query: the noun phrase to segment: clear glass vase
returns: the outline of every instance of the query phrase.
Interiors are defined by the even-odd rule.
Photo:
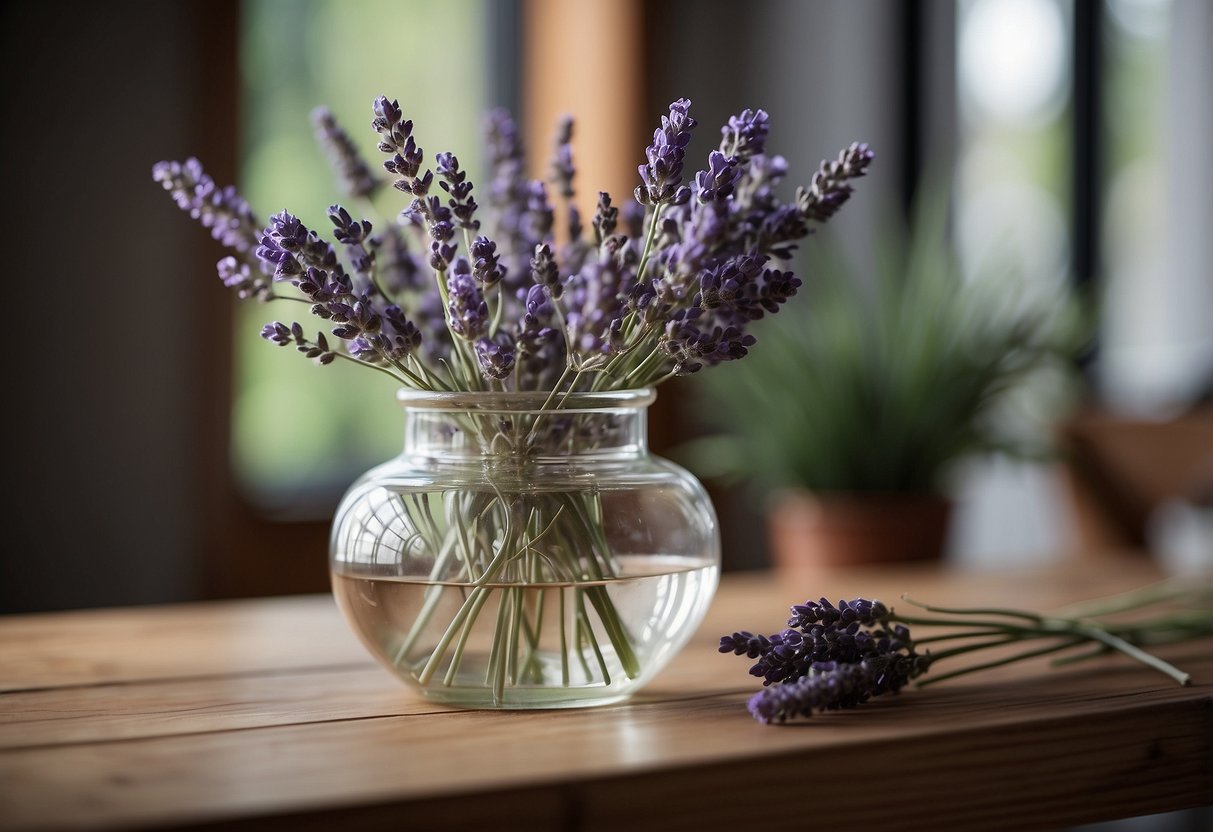
[[[438,393],[403,391],[398,395],[405,409],[405,449],[399,457],[368,472],[351,487],[336,511],[330,547],[334,592],[345,617],[372,653],[429,700],[474,708],[557,708],[607,704],[627,697],[655,675],[685,643],[700,622],[718,583],[719,538],[715,513],[704,488],[687,471],[647,451],[646,409],[656,396],[650,389],[550,396],[543,393]]]

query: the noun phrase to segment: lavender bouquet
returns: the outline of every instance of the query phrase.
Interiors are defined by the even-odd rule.
[[[1182,585],[1166,582],[1117,596],[1082,604],[1049,616],[1015,608],[946,608],[907,602],[923,609],[925,614],[902,614],[874,599],[842,600],[835,606],[826,598],[792,606],[786,629],[768,636],[742,631],[721,637],[719,651],[756,660],[748,672],[763,679],[763,689],[748,701],[749,712],[762,724],[809,717],[815,712],[853,708],[879,695],[898,692],[913,681],[918,687],[1046,655],[1069,653],[1054,660],[1055,665],[1070,665],[1117,652],[1161,672],[1183,686],[1189,683],[1189,675],[1142,648],[1213,635],[1213,585]],[[920,678],[943,662],[996,649],[1001,651],[996,658]],[[1161,607],[1163,611],[1129,620],[1107,620],[1109,616]],[[912,636],[910,627],[946,627],[945,633],[919,637]],[[1007,649],[1023,644],[1035,646],[1008,654]],[[932,652],[935,644],[954,645]]]
[[[621,573],[604,530],[601,497],[594,489],[538,491],[525,485],[535,460],[573,444],[583,449],[608,440],[601,424],[568,411],[577,396],[640,389],[745,356],[755,342],[749,325],[784,306],[801,281],[780,265],[815,225],[827,221],[852,194],[851,180],[863,176],[874,156],[865,144],[852,144],[785,203],[775,193],[789,166],[782,157],[767,153],[768,114],[748,109],[729,119],[703,169],[685,179],[686,152],[696,123],[684,98],[671,104],[646,151],[634,197],[620,205],[602,192],[587,227],[577,209],[571,119],[559,124],[549,182],[528,180],[517,126],[499,110],[486,119],[490,178],[486,190],[477,192],[457,156],[445,151],[428,160],[397,101],[378,97],[371,124],[386,159],[378,173],[359,156],[350,137],[325,109],[314,113],[314,123],[350,203],[328,209],[335,246],[284,210],[263,225],[233,187],[219,188],[196,160],[158,163],[152,173],[175,200],[232,252],[217,263],[220,280],[243,298],[300,305],[321,322],[318,331],[288,317],[265,324],[262,337],[324,365],[342,361],[389,376],[402,388],[442,395],[474,393],[531,396],[536,403],[510,418],[472,410],[459,415],[456,428],[484,451],[487,487],[477,491],[454,488],[439,495],[403,492],[391,502],[396,523],[369,543],[424,554],[431,582],[414,623],[387,648],[389,661],[425,685],[436,677],[455,681],[471,633],[490,596],[500,599],[487,673],[497,703],[507,687],[541,675],[535,656],[546,602],[527,587],[610,580]],[[600,682],[612,682],[606,654],[614,657],[615,671],[633,679],[642,673],[634,642],[606,589],[596,583],[559,600],[561,683],[570,684],[569,653],[590,678],[595,658]],[[380,214],[388,182],[409,201],[397,215]],[[453,613],[440,613],[457,590]]]

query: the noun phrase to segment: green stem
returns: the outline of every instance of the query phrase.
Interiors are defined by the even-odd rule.
[[[583,625],[589,643],[594,653],[599,666],[604,684],[609,686],[611,682],[610,672],[593,629],[584,605],[584,600],[579,589],[577,605],[578,615]]]
[[[1161,672],[1177,681],[1181,685],[1186,686],[1190,684],[1190,674],[1184,672],[1169,663],[1098,627],[1081,626],[1075,629],[1079,633],[1102,643],[1112,649],[1119,651],[1145,665]]]
[[[450,686],[454,681],[457,675],[467,643],[481,609],[488,599],[490,593],[485,592],[478,596],[473,602],[473,608],[465,620],[458,640],[452,653],[452,657],[443,681],[444,686]]]
[[[567,688],[570,683],[570,671],[568,657],[568,649],[566,629],[568,621],[566,607],[565,589],[562,587],[558,589],[559,601],[560,631],[560,648],[562,685]]]
[[[333,354],[337,356],[353,363],[358,366],[371,368],[391,377],[397,384],[403,384],[407,385],[408,379],[400,376],[384,367],[380,367],[376,365],[361,361],[345,353],[333,350]]]
[[[1012,634],[1007,634],[1002,637],[994,640],[962,646],[930,654],[932,664],[936,661],[986,649],[1025,640],[1023,636]]]
[[[922,638],[916,638],[913,640],[915,645],[920,645],[944,641],[1001,635],[1006,631],[988,629],[978,630],[966,631],[929,636]]]
[[[976,672],[989,669],[1056,652],[1070,648],[1082,643],[1082,638],[1065,639],[1062,643],[1020,653],[1013,656],[963,668],[917,682],[915,687],[923,687],[943,681]],[[943,654],[933,657],[932,661],[942,658]],[[1003,643],[1010,643],[1013,639]]]
[[[1027,620],[1038,623],[1045,619],[1040,615],[1019,610],[1000,608],[952,608],[929,605],[918,602],[903,594],[902,599],[913,605],[930,612],[957,615],[999,615]]]
[[[1071,618],[1095,618],[1133,610],[1165,601],[1181,598],[1188,594],[1187,590],[1176,587],[1175,582],[1169,579],[1157,583],[1108,597],[1069,606],[1058,612],[1058,617]]]

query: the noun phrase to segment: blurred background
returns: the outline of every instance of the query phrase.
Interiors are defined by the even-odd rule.
[[[359,472],[399,451],[401,420],[389,381],[339,367],[321,368],[262,342],[257,331],[277,310],[235,300],[214,276],[221,249],[150,180],[155,161],[198,156],[219,183],[236,182],[261,217],[288,207],[317,228],[339,191],[312,134],[309,111],[326,103],[373,160],[370,103],[381,92],[399,99],[428,152],[452,149],[479,182],[482,113],[500,104],[517,114],[532,155],[532,175],[544,176],[557,116],[572,113],[584,212],[600,188],[627,199],[648,137],[671,99],[689,97],[701,125],[689,159],[705,158],[728,116],[750,106],[772,113],[771,149],[790,161],[789,191],[854,139],[871,143],[878,159],[845,211],[799,253],[794,268],[811,286],[828,263],[842,262],[861,279],[875,271],[885,229],[907,220],[926,188],[951,194],[951,219],[937,246],[963,277],[997,267],[1017,275],[1013,297],[1072,298],[1082,309],[1085,337],[1067,355],[1070,375],[1021,409],[1037,415],[1041,441],[1064,454],[1030,459],[971,453],[950,461],[938,487],[954,501],[945,555],[957,568],[982,569],[1063,558],[1082,548],[1136,547],[1170,563],[1213,557],[1213,449],[1208,412],[1213,379],[1213,205],[1213,5],[1201,0],[860,0],[856,2],[560,0],[205,0],[9,3],[3,6],[6,281],[37,320],[11,325],[6,367],[7,538],[0,560],[0,611],[13,612],[325,590],[328,517],[343,489]],[[772,559],[763,517],[769,494],[742,484],[715,487],[728,569],[762,568]],[[707,392],[690,379],[665,385],[651,421],[654,447],[669,453],[713,429],[700,418]],[[784,316],[809,315],[797,297]]]

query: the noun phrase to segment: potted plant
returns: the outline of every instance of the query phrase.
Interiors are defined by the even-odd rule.
[[[1061,291],[1045,291],[1022,278],[1004,273],[965,278],[946,239],[946,205],[934,199],[934,205],[918,211],[911,230],[889,236],[870,278],[827,246],[818,247],[815,293],[798,313],[762,323],[753,333],[764,345],[743,368],[730,367],[698,381],[703,411],[720,434],[689,443],[684,454],[700,476],[753,481],[768,497],[767,521],[773,560],[778,567],[796,563],[835,564],[935,558],[943,552],[951,507],[946,474],[958,460],[991,451],[1034,457],[1046,451],[1039,395],[1032,403],[1036,419],[1006,418],[1024,405],[1030,378],[1046,378],[1045,368],[1061,369],[1063,379],[1081,342],[1074,302]]]

